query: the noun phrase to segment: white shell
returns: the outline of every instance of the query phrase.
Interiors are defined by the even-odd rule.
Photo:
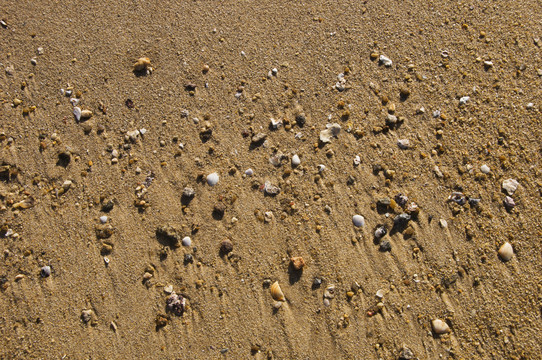
[[[320,132],[320,141],[324,143],[326,143],[330,142],[332,137],[336,137],[340,133],[341,127],[339,124],[335,123],[333,124],[327,124],[325,129]]]
[[[519,185],[518,181],[514,179],[506,179],[508,180],[504,180],[502,184],[502,188],[508,193],[508,195],[512,196],[517,189]]]
[[[76,120],[79,121],[80,121],[81,117],[81,109],[78,107],[74,107],[73,112],[74,115]]]
[[[432,326],[433,330],[436,334],[445,334],[450,332],[451,331],[447,323],[442,320],[438,319],[434,319],[432,322]]]
[[[387,67],[393,66],[392,65],[392,60],[387,57],[383,55],[380,55],[379,59],[380,63]]]
[[[207,176],[207,181],[208,185],[213,186],[214,186],[218,183],[219,179],[219,175],[215,172],[216,173],[212,173]]]
[[[301,163],[299,156],[296,154],[292,156],[292,161],[291,159],[292,166],[296,167],[296,166],[300,165],[300,161]]]
[[[254,172],[252,172],[254,171],[250,168],[246,170],[245,173],[247,176],[252,176]]]
[[[182,245],[185,246],[191,246],[191,238],[187,236],[182,239]]]
[[[352,219],[354,226],[359,227],[363,227],[365,224],[365,220],[363,216],[361,215],[354,215]]]
[[[507,261],[511,260],[511,257],[512,259],[514,253],[513,248],[509,242],[505,242],[500,248],[498,251],[498,254],[501,259],[506,262]]]
[[[104,215],[99,218],[101,223],[104,224],[107,222],[108,218],[108,217]]]
[[[485,174],[488,174],[490,171],[489,165],[488,167],[485,163],[484,166],[483,164],[480,168],[480,171]]]
[[[470,97],[468,96],[464,96],[459,99],[459,105],[465,105],[470,99]]]
[[[359,155],[355,155],[357,156],[355,157],[353,162],[354,166],[356,166],[360,165],[361,161],[361,159]]]

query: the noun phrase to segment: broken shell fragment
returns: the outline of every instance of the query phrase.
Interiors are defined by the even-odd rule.
[[[286,300],[284,295],[279,285],[278,280],[271,285],[270,290],[272,298],[276,301],[284,301]]]
[[[150,59],[146,57],[141,57],[143,58],[139,58],[134,64],[133,67],[135,72],[139,72],[144,71],[150,68],[151,64]]]
[[[74,116],[76,120],[76,121],[80,121],[82,113],[81,109],[78,107],[74,107],[73,112]]]
[[[432,322],[432,327],[434,332],[439,335],[448,333],[451,331],[450,328],[447,323],[442,320],[438,319],[434,319]]]
[[[501,259],[506,262],[510,260],[511,260],[512,257],[514,253],[513,249],[510,243],[509,242],[505,242],[500,248],[498,251],[498,254]]]
[[[319,137],[322,143],[326,143],[330,142],[332,137],[337,137],[340,132],[341,128],[340,124],[335,123],[333,124],[327,124],[326,129],[322,130]]]
[[[29,208],[35,205],[35,201],[33,197],[29,197],[27,198],[14,204],[13,204],[12,208],[15,209],[20,209],[18,208],[25,209]]]

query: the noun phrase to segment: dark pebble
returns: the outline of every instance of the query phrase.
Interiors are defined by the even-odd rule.
[[[391,243],[387,240],[382,240],[384,241],[380,242],[379,249],[382,253],[383,252],[391,251]]]

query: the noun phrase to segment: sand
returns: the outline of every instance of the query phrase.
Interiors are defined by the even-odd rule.
[[[216,359],[396,359],[402,356],[423,359],[538,359],[542,351],[541,146],[542,3],[535,1],[450,2],[326,1],[297,2],[201,1],[75,1],[2,1],[0,37],[0,162],[1,251],[0,274],[0,357],[7,359]],[[166,310],[166,290],[172,290],[186,298],[185,312],[180,316]],[[167,224],[178,230],[176,237],[191,237],[191,247],[176,246],[155,232]],[[518,180],[513,209],[504,207],[503,180]],[[70,99],[61,89],[79,97],[77,107],[93,112],[89,120],[76,122]],[[403,226],[392,229],[393,220],[414,202],[419,208]],[[319,133],[334,122],[342,129],[328,144],[319,143]],[[376,206],[379,199],[395,199],[399,193],[409,197],[404,208],[392,202],[390,207]],[[148,57],[153,71],[133,73],[133,65],[140,57]],[[271,296],[269,285],[277,280],[287,300],[276,303]],[[481,202],[461,204],[448,200],[454,191]],[[439,318],[451,328],[449,333],[437,334],[431,326]],[[506,263],[497,252],[508,241],[514,254]],[[290,266],[290,257],[302,257],[305,264],[300,272]],[[191,202],[180,200],[185,186],[196,192]],[[266,182],[281,189],[274,197],[265,193]],[[229,238],[234,250],[221,253],[221,241]],[[220,182],[210,187],[205,178],[216,171]],[[373,234],[379,224],[388,232],[380,241]],[[351,220],[358,213],[366,223],[358,229]],[[331,299],[323,297],[330,284],[336,288]],[[393,61],[389,67],[379,62],[380,54]],[[50,266],[51,276],[41,277],[41,267]],[[292,155],[300,156],[300,166],[291,167]],[[143,129],[147,132],[131,138],[126,133]],[[267,137],[256,144],[250,140],[260,133]],[[271,118],[283,125],[271,130]],[[98,218],[108,216],[105,226]]]

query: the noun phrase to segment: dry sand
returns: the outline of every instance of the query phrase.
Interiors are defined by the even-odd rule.
[[[292,359],[396,359],[400,357],[426,359],[539,359],[542,352],[541,154],[542,3],[538,1],[309,1],[25,1],[2,0],[0,36],[1,168],[0,357],[7,359],[213,359],[217,358]],[[384,236],[392,251],[382,252],[372,233],[380,223],[390,229],[395,216],[405,211],[396,205],[386,209],[376,207],[378,199],[393,198],[402,193],[419,206],[418,218]],[[180,237],[191,236],[191,247],[171,247],[156,235],[157,228],[168,224],[178,228]],[[186,298],[186,310],[180,317],[166,310],[166,285]],[[88,121],[75,121],[70,98],[60,94],[70,86],[80,98],[78,106],[94,113]],[[519,182],[513,210],[505,210],[502,181],[511,178]],[[328,144],[318,144],[319,133],[330,123],[339,123],[342,132]],[[148,56],[154,71],[146,75],[131,72],[135,60]],[[270,295],[269,283],[278,281],[287,299],[279,308]],[[455,191],[481,200],[478,207],[446,200]],[[496,251],[507,241],[515,252],[509,262],[500,260]],[[438,336],[431,327],[433,319],[442,319],[452,331]],[[306,264],[301,273],[288,266],[292,256],[301,256]],[[266,196],[261,187],[268,181],[282,190],[277,196]],[[184,187],[194,188],[195,196],[187,206],[180,201]],[[335,285],[335,297],[325,307],[323,294],[329,285]],[[127,132],[144,128],[148,131],[133,142],[125,139]],[[225,238],[233,243],[233,252],[221,255],[219,246]],[[220,176],[217,186],[207,186],[204,177],[215,171]],[[364,215],[365,227],[355,228],[351,222],[354,214]],[[399,117],[399,126],[386,128],[387,113]],[[267,133],[264,144],[251,145],[252,135]],[[388,68],[374,58],[383,54],[394,62]],[[96,232],[103,214],[112,228]],[[342,72],[346,81],[344,92],[334,88]],[[279,152],[285,156],[277,167],[268,160]],[[283,120],[283,126],[272,132],[269,119]],[[302,163],[293,170],[289,160],[298,153]],[[146,193],[139,199],[135,189],[146,182]],[[39,270],[50,265],[52,275],[42,278]],[[305,126],[294,123],[301,111],[305,114]],[[409,149],[398,148],[399,139],[409,139]],[[111,200],[114,206],[107,214],[100,209]],[[320,287],[313,287],[315,277],[324,280]],[[485,175],[479,169],[485,163],[491,170]],[[252,177],[243,176],[248,167],[255,171]]]

